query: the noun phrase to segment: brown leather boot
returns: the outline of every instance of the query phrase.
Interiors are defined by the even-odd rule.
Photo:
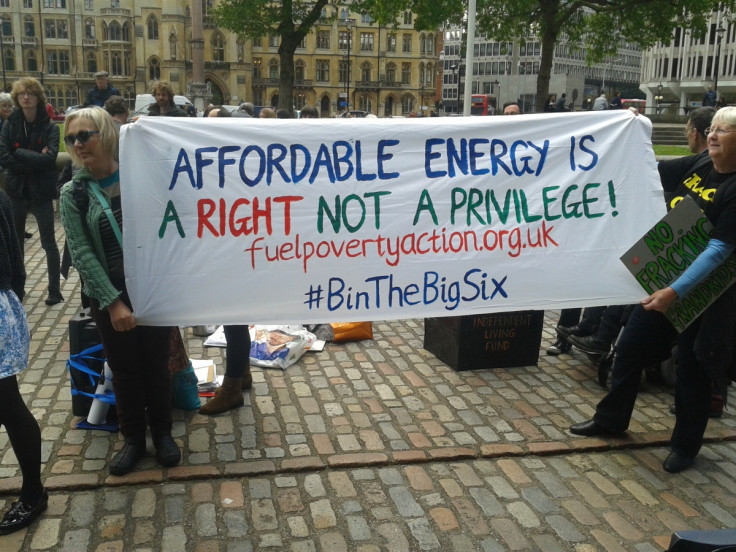
[[[200,414],[211,415],[216,415],[244,405],[244,400],[242,390],[242,378],[232,378],[225,375],[222,386],[217,391],[215,397],[212,398],[203,406],[199,410]]]
[[[252,377],[249,365],[245,370],[242,377],[242,381],[241,390],[250,390],[252,387]]]

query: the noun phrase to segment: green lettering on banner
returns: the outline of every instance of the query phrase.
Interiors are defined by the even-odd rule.
[[[176,223],[176,227],[180,237],[185,239],[185,233],[177,212],[172,200],[169,200],[167,204],[162,223],[159,229],[159,239],[163,239],[168,223],[173,221]]]

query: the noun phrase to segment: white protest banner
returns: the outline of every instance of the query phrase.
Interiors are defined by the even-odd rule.
[[[495,117],[398,119],[294,120],[144,118],[122,128],[120,157],[126,280],[136,315],[144,324],[302,323],[410,318],[638,302],[644,295],[618,258],[666,212],[650,139],[651,121],[628,111]]]

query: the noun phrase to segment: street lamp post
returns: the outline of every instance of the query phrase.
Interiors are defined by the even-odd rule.
[[[718,81],[720,61],[721,47],[721,43],[725,29],[721,25],[715,30],[717,37],[717,43],[715,60],[714,77],[714,91],[716,96],[716,102],[718,99]]]
[[[602,84],[600,93],[604,93],[605,91],[605,85],[606,69],[612,66],[613,63],[616,63],[622,61],[620,58],[618,59],[612,60],[607,63],[604,67],[602,80]]]
[[[0,23],[0,60],[2,63],[3,87],[3,91],[7,91],[6,72],[4,52],[3,34],[2,23]]]
[[[345,22],[347,28],[348,40],[348,50],[347,57],[346,78],[345,87],[346,95],[346,112],[350,113],[349,112],[350,108],[350,66],[352,29],[352,19],[346,19]]]
[[[449,67],[452,72],[453,76],[453,84],[457,85],[458,96],[456,104],[456,112],[458,112],[458,107],[460,103],[459,82],[458,78],[457,80],[457,75],[459,71],[459,66],[458,64],[454,64]]]

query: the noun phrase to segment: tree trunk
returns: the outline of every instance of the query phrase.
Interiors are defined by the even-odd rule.
[[[549,92],[549,87],[554,56],[554,52],[559,32],[558,24],[556,18],[558,7],[557,2],[543,2],[541,29],[541,56],[539,73],[537,77],[537,83],[536,112],[543,112]]]
[[[279,92],[279,107],[288,110],[293,116],[293,109],[294,103],[293,99],[294,67],[294,55],[298,42],[293,36],[283,36],[279,47],[280,65]]]

